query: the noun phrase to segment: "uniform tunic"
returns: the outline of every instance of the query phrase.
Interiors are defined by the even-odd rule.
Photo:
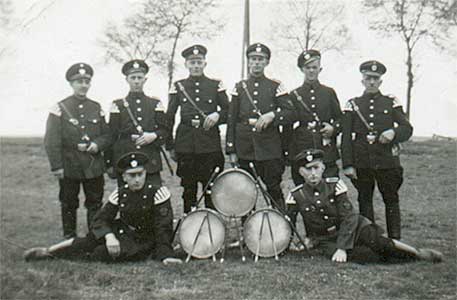
[[[153,143],[142,146],[136,146],[132,136],[140,134],[130,117],[123,99],[113,101],[110,113],[109,122],[109,126],[113,141],[112,151],[107,159],[108,166],[114,165],[121,156],[130,152],[141,152],[147,155],[150,160],[146,167],[148,173],[153,173],[160,172],[162,168],[160,153],[160,147],[165,141],[168,130],[165,116],[164,107],[159,99],[146,96],[143,92],[130,92],[125,99],[131,111],[134,118],[144,132],[155,132],[158,137]]]

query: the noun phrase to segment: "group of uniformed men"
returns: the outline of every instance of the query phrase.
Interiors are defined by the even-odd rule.
[[[216,166],[223,170],[225,159],[222,151],[219,125],[227,123],[225,150],[231,164],[252,173],[250,166],[252,162],[278,209],[286,209],[294,224],[298,212],[302,214],[307,233],[315,245],[333,242],[335,247],[330,253],[333,261],[344,262],[347,258],[346,251],[361,243],[386,256],[399,251],[407,256],[439,261],[442,255],[435,250],[417,249],[400,242],[400,213],[398,193],[403,178],[399,158],[399,143],[409,139],[413,129],[396,98],[382,94],[379,90],[386,67],[378,61],[368,61],[361,64],[362,82],[365,88],[363,95],[349,100],[342,113],[335,90],[322,84],[318,78],[321,71],[321,54],[316,50],[306,50],[298,56],[297,66],[304,74],[304,83],[289,93],[279,81],[265,77],[264,71],[270,62],[271,52],[267,46],[257,42],[246,49],[249,77],[236,84],[229,100],[222,81],[205,76],[207,48],[196,44],[181,52],[190,76],[172,83],[166,112],[160,100],[144,95],[143,88],[149,68],[143,60],[131,60],[121,68],[131,89],[126,97],[113,101],[108,125],[100,105],[86,96],[94,70],[86,63],[78,63],[67,69],[66,78],[74,91],[73,95],[57,103],[48,116],[45,141],[52,171],[59,179],[64,241],[48,248],[33,248],[25,252],[26,259],[61,256],[83,256],[105,260],[141,258],[153,253],[166,264],[182,262],[174,257],[171,247],[172,215],[169,190],[162,185],[160,174],[162,168],[161,145],[165,144],[171,158],[177,162],[177,172],[183,188],[184,214],[197,205],[198,182],[205,186]],[[355,212],[346,194],[347,188],[339,178],[337,137],[341,132],[342,172],[352,180],[357,190],[360,216]],[[387,238],[380,235],[382,231],[375,223],[372,200],[375,182],[382,194],[386,210]],[[78,193],[83,185],[89,233],[84,239],[76,237],[76,211],[79,204]],[[291,175],[296,187],[285,202],[280,185],[286,161],[291,161]],[[117,178],[118,187],[102,207],[105,168],[112,177]],[[180,108],[180,120],[173,138],[173,129],[178,108]],[[205,206],[214,209],[210,194],[205,194]]]

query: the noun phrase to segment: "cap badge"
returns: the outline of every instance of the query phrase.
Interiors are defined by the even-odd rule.
[[[131,157],[133,160],[135,158],[135,154],[132,154]]]
[[[260,46],[259,46],[257,47],[256,48],[256,52],[261,52],[261,50],[262,50]]]
[[[311,57],[309,53],[306,53],[304,56],[304,58],[307,60],[311,58],[309,57]]]
[[[82,75],[86,74],[86,70],[82,68],[80,69],[78,70],[80,71],[78,71],[80,75]]]
[[[377,65],[375,64],[374,64],[371,66],[371,70],[374,71],[378,70],[377,69]]]
[[[307,155],[306,158],[307,161],[310,162],[313,160],[313,155],[309,154],[311,155]]]
[[[199,54],[199,50],[196,48],[193,49],[193,54],[195,55]]]
[[[134,168],[138,166],[138,161],[134,160],[133,159],[130,163],[131,167]]]
[[[81,67],[79,68],[83,68],[84,66],[85,65],[81,63],[79,66]]]
[[[139,63],[137,62],[136,61],[133,65],[134,66],[132,67],[136,69],[140,67]]]

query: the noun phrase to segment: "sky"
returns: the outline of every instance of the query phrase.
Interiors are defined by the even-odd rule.
[[[2,42],[7,44],[7,53],[0,58],[0,136],[40,136],[44,134],[46,118],[50,107],[58,101],[70,95],[72,90],[64,77],[67,68],[74,63],[82,61],[92,65],[95,71],[88,97],[100,102],[105,111],[109,111],[110,103],[115,99],[125,96],[128,89],[119,63],[105,63],[103,50],[98,43],[108,22],[118,23],[132,12],[138,0],[113,1],[109,0],[82,0],[78,1],[62,0],[13,1],[14,16],[22,25],[13,30]],[[405,106],[406,84],[405,52],[403,43],[396,37],[382,38],[368,29],[357,1],[345,1],[347,8],[346,22],[352,32],[352,41],[343,52],[326,52],[322,59],[323,70],[320,76],[320,81],[336,90],[342,106],[349,99],[363,93],[358,65],[365,60],[375,59],[384,63],[388,68],[381,89],[384,94],[394,94]],[[456,137],[457,113],[457,59],[430,45],[421,44],[417,56],[417,80],[413,93],[411,120],[417,136],[430,136],[434,134]],[[206,74],[211,77],[222,79],[229,91],[240,78],[243,12],[243,0],[224,0],[216,13],[222,17],[226,25],[224,30],[214,35],[211,41],[187,39],[178,45],[178,52],[193,43],[202,43],[208,47]],[[267,76],[281,80],[287,88],[292,89],[302,84],[303,76],[296,66],[296,58],[287,54],[275,52],[277,37],[271,31],[273,21],[288,16],[278,15],[277,5],[281,5],[282,1],[251,0],[251,42],[261,42],[269,45],[272,51],[271,62],[266,71]],[[145,88],[146,94],[158,97],[167,104],[167,75],[152,65]],[[182,58],[178,55],[177,62],[180,66],[177,71],[176,80],[186,76]]]

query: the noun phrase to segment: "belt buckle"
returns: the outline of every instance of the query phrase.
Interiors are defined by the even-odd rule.
[[[198,119],[192,119],[191,122],[191,126],[195,128],[199,128],[200,126],[200,120]]]
[[[328,228],[327,229],[328,234],[331,234],[337,231],[335,230],[337,229],[335,225],[332,226]]]
[[[369,132],[366,136],[367,141],[370,145],[371,144],[375,143],[377,137],[376,133],[372,132]]]
[[[249,118],[248,120],[248,124],[252,126],[255,126],[257,121],[259,120],[256,118]]]

